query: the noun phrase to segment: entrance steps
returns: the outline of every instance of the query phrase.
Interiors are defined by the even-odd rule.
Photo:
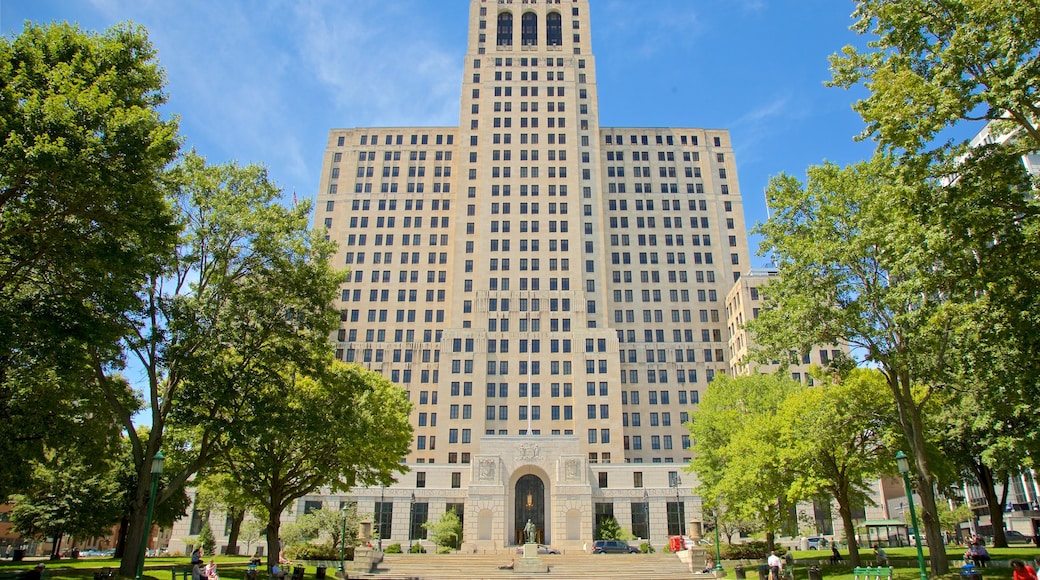
[[[675,554],[666,553],[648,554],[609,554],[593,555],[583,553],[539,556],[543,563],[549,565],[549,573],[524,575],[510,570],[499,570],[499,566],[509,564],[511,559],[519,560],[520,556],[508,551],[496,554],[388,554],[372,574],[349,573],[349,579],[382,580],[452,580],[475,579],[530,579],[553,580],[626,579],[655,580],[689,579],[695,577]]]

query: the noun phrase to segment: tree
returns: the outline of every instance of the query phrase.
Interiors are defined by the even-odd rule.
[[[698,492],[704,499],[705,508],[714,509],[724,506],[726,518],[733,520],[753,521],[764,530],[770,548],[786,516],[789,494],[794,475],[776,447],[782,427],[776,411],[790,393],[801,388],[800,383],[775,375],[756,375],[737,378],[721,375],[713,381],[691,419],[690,430],[694,456],[690,469],[699,479]]]
[[[1036,389],[1035,357],[1009,358],[1007,327],[1031,350],[1037,338],[1024,335],[1025,321],[1036,318],[1035,298],[1026,290],[1036,279],[1037,250],[1027,232],[1036,227],[1037,212],[1022,195],[1026,182],[1011,157],[997,149],[985,148],[973,153],[973,163],[957,165],[920,158],[883,156],[845,168],[828,165],[809,168],[806,185],[786,174],[772,179],[768,191],[773,217],[758,229],[778,260],[780,278],[762,289],[768,307],[750,326],[766,355],[784,353],[796,344],[800,351],[816,343],[847,342],[881,371],[893,395],[901,429],[906,439],[918,482],[924,524],[928,537],[939,537],[935,497],[937,479],[923,410],[936,393],[977,383],[977,372],[991,372],[969,362],[981,356],[997,369],[1005,391]],[[944,552],[931,553],[933,573],[942,573],[948,566]],[[995,317],[1015,320],[1003,327],[984,328],[985,322]],[[1015,377],[1026,378],[1025,387],[1016,387]],[[1013,286],[1005,299],[1001,283]],[[1001,303],[995,310],[986,304]]]
[[[598,524],[595,531],[594,539],[599,540],[626,540],[628,535],[620,526],[617,521],[612,515],[601,519]]]
[[[249,398],[263,377],[284,364],[308,368],[320,362],[311,358],[316,344],[326,345],[337,315],[331,305],[341,275],[328,264],[334,245],[308,229],[308,204],[285,208],[278,203],[280,192],[260,166],[210,165],[192,152],[166,174],[165,183],[181,232],[175,251],[155,262],[153,272],[139,291],[140,308],[128,309],[122,316],[123,324],[131,330],[122,336],[119,350],[92,349],[90,353],[97,384],[128,436],[137,476],[120,574],[130,577],[140,548],[151,483],[150,460],[161,447],[171,469],[158,493],[157,506],[180,493],[187,479],[222,453],[244,409],[240,402]],[[124,364],[124,357],[132,357],[144,369],[147,433],[139,433],[134,422],[140,402],[121,399],[107,384],[108,377]]]
[[[51,559],[59,559],[62,539],[66,536],[102,536],[118,518],[118,485],[111,469],[105,462],[85,461],[82,457],[54,453],[48,460],[34,464],[32,481],[26,494],[13,494],[10,499],[13,504],[10,517],[18,532],[25,536],[40,539],[53,538]]]
[[[257,519],[250,519],[244,522],[241,528],[239,539],[246,542],[246,554],[253,554],[253,544],[259,542],[263,532],[266,528],[266,517],[263,522]]]
[[[333,549],[339,550],[341,540],[345,541],[345,546],[356,546],[358,542],[360,520],[357,511],[357,506],[353,503],[347,503],[342,510],[329,507],[323,507],[301,517],[297,521],[306,520],[309,528],[314,530],[315,537],[324,536],[328,538]],[[344,531],[346,535],[342,538]]]
[[[116,341],[123,327],[117,315],[137,303],[136,289],[153,269],[155,256],[168,251],[176,237],[176,226],[159,184],[162,173],[178,152],[177,121],[161,119],[158,109],[165,103],[164,76],[144,29],[120,24],[98,36],[68,24],[37,25],[29,22],[18,36],[0,38],[0,422],[6,426],[0,449],[6,468],[0,471],[0,498],[26,484],[32,460],[43,460],[46,448],[75,445],[79,440],[65,432],[62,426],[83,422],[76,409],[96,409],[86,386],[90,377],[81,346],[88,343],[104,348]]]
[[[951,398],[937,409],[936,415],[939,420],[935,443],[956,467],[959,480],[975,481],[985,498],[994,535],[993,546],[1007,547],[1003,524],[1004,510],[1010,488],[1011,477],[1019,474],[1023,464],[1029,461],[1022,435],[1017,429],[1007,429],[1007,425],[1015,422],[1008,420],[1008,408],[1016,406],[1010,401],[994,399],[974,390]],[[944,524],[944,531],[950,532],[949,526]],[[1002,487],[1002,493],[998,495],[997,486]],[[951,532],[956,533],[956,521]],[[969,512],[967,519],[974,518]],[[940,521],[944,512],[940,510]]]
[[[195,491],[195,509],[202,511],[209,511],[218,510],[223,511],[229,516],[230,526],[228,533],[227,554],[238,554],[238,543],[242,525],[249,510],[249,500],[240,491],[233,481],[225,474],[207,472],[205,476],[200,479]]]
[[[437,546],[445,548],[457,550],[460,546],[463,531],[461,521],[453,509],[448,509],[436,523],[427,522],[422,525],[427,530],[429,540]]]
[[[959,503],[956,506],[952,507],[946,503],[939,511],[940,524],[944,532],[953,537],[959,536],[960,530],[959,526],[963,522],[971,521],[975,516],[971,508],[967,504]]]
[[[322,362],[311,375],[285,363],[264,377],[267,385],[238,402],[243,412],[237,422],[233,442],[224,457],[229,473],[248,497],[268,512],[267,535],[269,562],[276,562],[281,515],[296,500],[321,488],[332,492],[360,485],[391,485],[395,474],[407,470],[399,461],[407,454],[413,433],[407,418],[411,408],[404,391],[377,373],[332,360],[331,345],[326,342],[314,356]]]
[[[1040,5],[1012,0],[859,0],[854,16],[857,20],[852,30],[874,36],[866,52],[849,45],[831,59],[834,85],[847,88],[862,83],[871,93],[854,106],[868,124],[864,136],[874,136],[880,144],[913,152],[927,148],[942,130],[964,120],[1005,119],[1020,133],[1017,154],[1040,150],[1040,56]]]
[[[816,387],[793,391],[784,401],[780,410],[781,436],[777,442],[779,453],[796,476],[789,497],[792,501],[810,497],[821,491],[826,492],[835,499],[847,538],[851,564],[857,567],[860,563],[852,511],[870,500],[869,484],[882,474],[891,471],[891,451],[889,441],[893,427],[891,419],[895,412],[884,378],[874,369],[854,369],[845,377],[817,376]]]
[[[197,538],[198,544],[206,554],[214,554],[216,546],[216,541],[212,531],[208,517],[203,519],[201,528]]]

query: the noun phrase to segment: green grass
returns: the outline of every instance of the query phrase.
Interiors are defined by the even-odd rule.
[[[66,559],[54,561],[37,558],[21,562],[0,561],[0,571],[28,570],[41,561],[47,564],[47,577],[51,580],[92,580],[95,572],[107,567],[117,571],[121,560],[114,558],[100,558]],[[170,569],[174,566],[190,566],[190,558],[186,556],[179,557],[158,557],[146,559],[143,577],[158,580],[170,580],[171,575]],[[218,567],[218,571],[222,580],[244,580],[248,558],[240,556],[214,556],[214,560]],[[313,574],[314,570],[310,568],[309,573]]]
[[[987,548],[996,564],[981,570],[984,579],[1012,579],[1012,572],[1005,562],[1014,559],[1018,559],[1029,562],[1040,555],[1040,549],[1032,546],[1005,548]],[[852,567],[848,562],[848,550],[839,550],[844,560],[841,564],[833,565],[829,564],[830,550],[818,551],[792,551],[795,561],[818,560],[822,562],[821,569],[823,580],[849,580],[853,578]],[[893,568],[893,580],[920,580],[920,572],[915,548],[886,548],[885,551]],[[966,547],[948,546],[946,551],[950,564],[950,573],[939,578],[949,580],[958,579]],[[794,580],[807,580],[809,563],[794,565]],[[860,549],[861,564],[865,566],[873,564],[872,549]],[[747,568],[748,580],[757,580],[757,569]],[[924,550],[925,566],[927,572],[929,552],[926,546]]]

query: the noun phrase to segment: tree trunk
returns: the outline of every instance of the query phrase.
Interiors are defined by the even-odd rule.
[[[128,527],[125,542],[123,556],[120,564],[119,575],[125,577],[132,578],[136,576],[138,559],[142,556],[142,543],[147,532],[144,528],[147,513],[151,482],[150,463],[151,455],[147,455],[149,459],[144,466],[139,468],[139,476],[138,483],[128,517]]]
[[[769,552],[770,551],[774,550],[775,546],[775,533],[771,531],[766,533],[766,541]]]
[[[858,549],[858,543],[855,529],[855,525],[852,516],[852,506],[845,487],[840,487],[835,495],[835,498],[838,504],[839,514],[842,520],[849,551],[849,564],[853,567],[857,567],[861,565]]]
[[[114,557],[121,560],[125,552],[126,539],[129,526],[129,518],[125,514],[120,521],[119,528],[117,533]]]
[[[1003,528],[1003,516],[1004,502],[997,497],[995,476],[990,469],[979,461],[972,461],[972,467],[978,482],[986,500],[993,532],[992,547],[1007,547],[1006,537]],[[1007,483],[1007,478],[1005,478],[1004,490],[1006,497]]]
[[[229,537],[228,541],[227,554],[234,555],[238,555],[238,541],[242,524],[245,516],[246,510],[242,508],[229,508],[229,512],[231,516],[231,525],[229,531]]]
[[[926,535],[930,544],[942,546],[942,529],[938,518],[933,483],[934,477],[931,473],[928,461],[921,410],[912,392],[912,385],[909,373],[903,370],[893,372],[888,369],[889,385],[893,393],[897,407],[900,423],[909,445],[911,454],[911,466],[918,478],[918,492],[921,502],[920,516],[924,526]],[[942,575],[947,573],[949,569],[948,560],[944,549],[930,549],[929,554],[932,575]]]
[[[64,534],[60,533],[55,535],[51,553],[49,559],[52,560],[60,560],[60,547]]]
[[[268,509],[269,515],[267,525],[267,546],[268,556],[267,558],[269,567],[279,563],[280,555],[280,540],[279,536],[281,512],[276,509]],[[272,501],[273,506],[278,504]]]

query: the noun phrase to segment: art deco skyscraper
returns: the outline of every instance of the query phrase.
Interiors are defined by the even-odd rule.
[[[340,244],[335,264],[352,271],[338,302],[343,320],[337,338],[337,357],[379,371],[410,392],[416,438],[409,461],[418,476],[421,463],[468,468],[480,457],[497,457],[504,446],[527,449],[509,461],[497,461],[493,479],[504,478],[502,503],[522,512],[513,474],[534,473],[551,497],[573,468],[589,488],[606,486],[592,473],[603,464],[682,463],[690,458],[686,419],[714,374],[729,368],[725,295],[750,261],[733,149],[726,130],[686,128],[617,128],[600,126],[595,58],[592,51],[588,0],[472,0],[458,127],[334,129],[330,133],[314,221]],[[485,481],[484,474],[465,474],[466,481]],[[651,94],[635,107],[654,107]]]

